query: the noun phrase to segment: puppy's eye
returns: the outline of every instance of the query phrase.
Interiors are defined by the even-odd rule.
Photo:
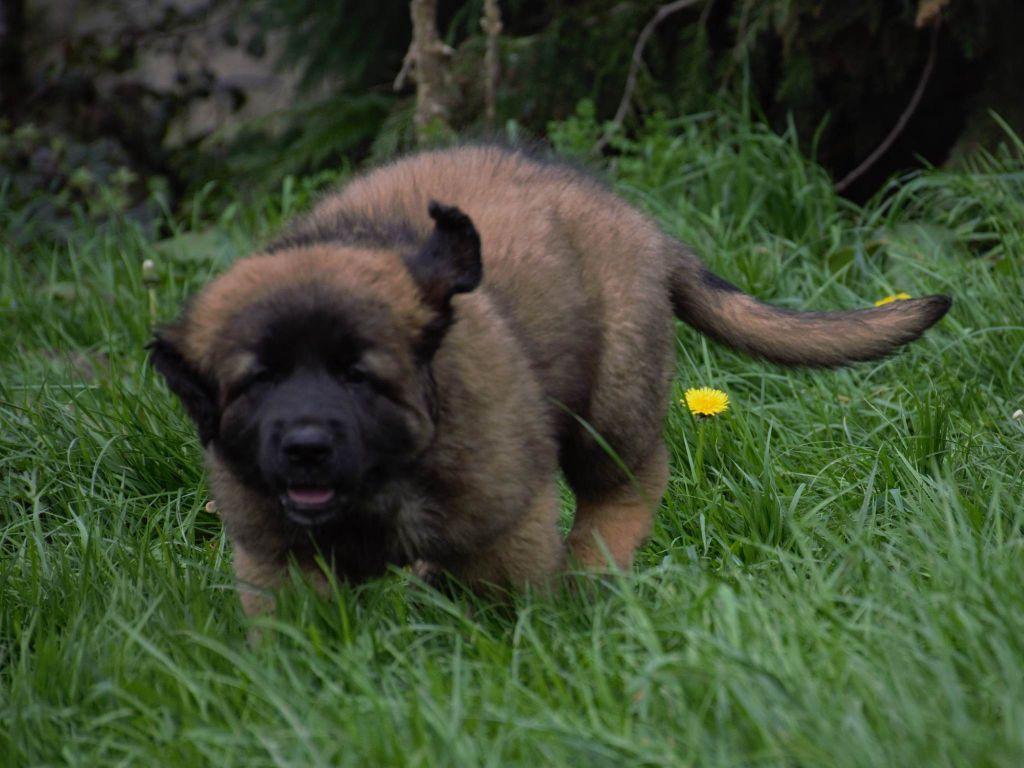
[[[344,371],[343,376],[346,382],[355,384],[358,383],[372,383],[372,376],[363,368],[357,365],[349,367]]]
[[[269,369],[261,368],[256,368],[248,373],[234,384],[227,393],[230,400],[247,393],[257,387],[273,382],[273,375]]]
[[[273,380],[272,375],[269,369],[260,368],[252,371],[243,379],[245,386],[251,386],[265,383],[269,383]]]
[[[348,367],[342,372],[340,378],[346,384],[351,386],[356,385],[364,388],[377,394],[386,395],[389,393],[389,388],[385,382],[377,375],[366,367],[357,364]]]

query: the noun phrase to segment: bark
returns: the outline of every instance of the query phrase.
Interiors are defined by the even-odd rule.
[[[418,138],[423,141],[439,129],[447,129],[449,114],[445,103],[448,50],[439,37],[436,25],[436,0],[411,0],[410,8],[413,28],[412,59],[417,86],[416,99],[415,124]]]
[[[499,74],[499,56],[498,37],[502,28],[502,24],[498,0],[485,0],[483,16],[481,20],[481,25],[487,39],[484,63],[484,72],[485,118],[488,125],[493,126],[496,119],[496,91]]]
[[[0,0],[0,114],[13,118],[24,94],[24,80],[23,57],[21,44],[24,31],[24,0]]]

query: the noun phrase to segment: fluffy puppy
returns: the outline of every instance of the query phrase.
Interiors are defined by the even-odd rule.
[[[661,435],[673,370],[674,316],[718,341],[776,363],[831,367],[881,357],[917,337],[947,312],[951,299],[939,295],[846,313],[798,313],[764,305],[706,269],[691,252],[607,188],[565,166],[534,159],[521,152],[480,146],[415,154],[357,178],[323,200],[267,248],[236,263],[195,297],[177,322],[159,330],[150,347],[151,361],[186,407],[198,430],[215,497],[230,539],[244,606],[250,612],[265,608],[290,560],[314,574],[318,552],[345,579],[360,580],[417,560],[472,584],[542,582],[564,566],[567,551],[579,566],[601,567],[607,554],[624,567],[648,534],[669,473]],[[560,467],[577,498],[576,516],[566,547],[556,529],[559,510],[555,479]],[[593,438],[594,431],[614,449],[617,461]]]

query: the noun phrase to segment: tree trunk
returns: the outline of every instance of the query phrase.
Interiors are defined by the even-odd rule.
[[[436,0],[411,0],[410,8],[413,28],[412,57],[417,85],[416,98],[415,125],[419,141],[423,142],[431,136],[448,129],[448,110],[445,103],[447,72],[447,49],[438,35],[436,24]]]
[[[502,28],[501,18],[498,0],[484,0],[484,9],[481,25],[487,40],[484,64],[484,71],[485,117],[488,125],[493,127],[496,119],[496,91],[499,74],[499,58],[498,37]]]
[[[24,0],[0,0],[0,115],[7,117],[14,117],[24,93],[24,74],[21,45],[24,29]]]

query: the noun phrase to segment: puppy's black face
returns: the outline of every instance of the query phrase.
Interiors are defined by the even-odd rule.
[[[242,333],[231,339],[227,357],[235,362],[232,373],[222,385],[217,449],[242,482],[278,499],[286,518],[297,525],[316,526],[333,522],[409,464],[425,444],[430,427],[422,390],[422,373],[412,363],[412,352],[399,347],[383,347],[371,339],[395,337],[384,312],[362,307],[359,318],[317,302],[277,298],[249,311],[240,326],[259,330],[255,333]]]
[[[420,358],[415,340],[405,337],[387,307],[367,301],[345,300],[313,283],[280,289],[254,305],[239,310],[217,343],[213,357],[218,361],[215,370],[204,376],[184,361],[171,341],[159,336],[151,347],[151,359],[183,401],[199,427],[200,438],[245,486],[279,502],[283,520],[299,526],[316,527],[340,522],[414,462],[433,437],[429,362]]]
[[[378,508],[369,502],[393,478],[402,477],[432,441],[435,430],[431,363],[453,320],[452,295],[475,290],[481,279],[480,241],[473,224],[460,210],[432,203],[427,210],[436,227],[420,244],[404,243],[395,251],[347,248],[333,230],[327,247],[319,230],[291,245],[292,254],[258,256],[242,262],[212,284],[178,323],[162,328],[149,346],[151,361],[195,421],[203,446],[243,484],[280,504],[282,519],[304,527],[327,525]]]
[[[224,390],[218,447],[222,455],[240,476],[281,500],[283,511],[291,521],[305,526],[329,523],[413,460],[425,441],[418,373],[398,358],[402,351],[383,348],[370,341],[369,327],[383,325],[384,318],[353,324],[351,317],[325,308],[309,308],[276,313],[272,307],[259,309],[272,315],[255,325],[262,333],[242,346],[243,370]]]

